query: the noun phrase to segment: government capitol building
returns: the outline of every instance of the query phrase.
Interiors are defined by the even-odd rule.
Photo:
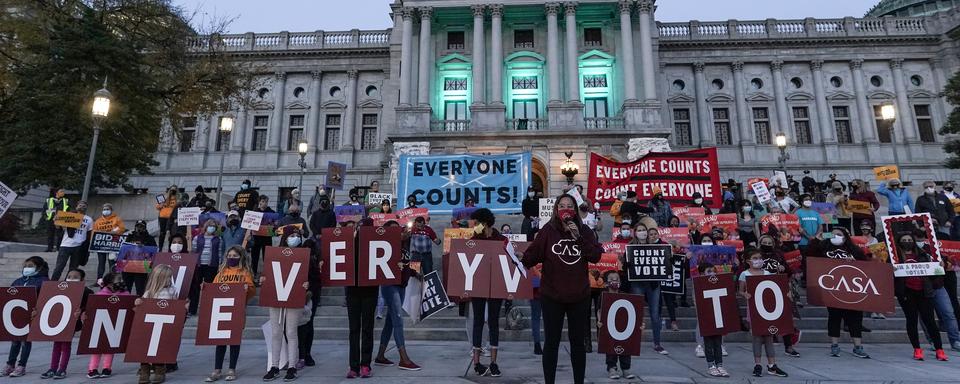
[[[857,177],[873,181],[872,167],[899,162],[908,180],[957,180],[960,172],[943,168],[945,137],[938,133],[951,108],[940,92],[960,66],[960,48],[955,37],[960,26],[960,0],[883,0],[863,17],[657,22],[654,0],[397,0],[386,9],[395,24],[392,29],[232,34],[198,38],[190,43],[200,52],[215,44],[238,60],[251,63],[262,70],[262,85],[253,92],[254,105],[211,116],[187,117],[182,137],[165,136],[156,154],[154,175],[132,176],[131,185],[143,194],[101,189],[93,202],[112,201],[125,218],[154,217],[152,196],[175,184],[189,192],[199,183],[214,193],[222,157],[225,163],[222,199],[229,200],[246,178],[274,203],[299,183],[298,142],[306,140],[305,199],[323,181],[329,161],[348,164],[346,186],[381,183],[381,191],[392,191],[398,154],[533,153],[533,184],[553,196],[567,183],[560,170],[568,152],[581,169],[574,182],[586,185],[589,154],[595,152],[623,162],[648,149],[675,150],[717,147],[723,180],[770,176],[779,166],[775,135],[786,135],[789,174],[810,170],[818,181],[835,172],[842,181]],[[896,121],[882,120],[879,108],[887,103],[896,107]],[[235,119],[231,134],[222,134],[216,129],[224,115]],[[337,195],[337,204],[347,199],[345,191]]]

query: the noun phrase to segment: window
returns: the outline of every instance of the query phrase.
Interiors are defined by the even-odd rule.
[[[870,77],[870,82],[872,86],[877,87],[881,87],[883,84],[883,79],[879,76],[874,76]]]
[[[841,78],[837,76],[833,76],[832,78],[831,76],[830,82],[833,87],[838,88],[842,86],[843,82]]]
[[[290,151],[294,151],[298,150],[298,144],[303,137],[304,127],[304,115],[291,115],[289,118],[289,130],[287,150]]]
[[[447,34],[447,50],[464,50],[465,33],[462,31],[448,31]]]
[[[585,46],[602,46],[602,30],[599,28],[584,28],[584,42]]]
[[[467,79],[464,77],[456,77],[454,78],[444,78],[444,91],[467,91]]]
[[[681,80],[677,79],[678,80],[674,80],[672,84],[675,91],[683,91],[685,88],[685,82]]]
[[[930,107],[929,105],[919,105],[914,105],[914,110],[918,129],[920,136],[921,142],[934,142],[935,139]]]
[[[808,107],[793,107],[792,110],[796,141],[797,144],[812,144],[812,140]]]
[[[535,99],[531,99],[527,100],[513,100],[513,117],[516,121],[514,129],[521,130],[537,130],[538,128],[536,119],[538,119],[538,101]]]
[[[756,90],[763,88],[763,81],[759,78],[753,78],[751,81],[751,87]]]
[[[918,75],[914,75],[910,77],[910,81],[914,86],[919,87],[923,84],[923,78]]]
[[[197,122],[196,117],[184,117],[182,120],[182,124],[183,126],[180,138],[179,152],[188,152],[192,149],[196,130]]]
[[[770,130],[768,108],[763,107],[752,108],[754,122],[755,134],[757,144],[766,145],[771,144],[771,139]]]
[[[674,131],[675,141],[678,146],[691,146],[692,144],[691,126],[689,109],[684,108],[680,109],[673,109],[673,117],[675,132]]]
[[[533,30],[514,30],[514,48],[534,48],[534,34]]]
[[[378,114],[362,114],[362,127],[361,150],[375,150],[377,147]]]
[[[883,105],[874,105],[873,108],[875,122],[879,140],[882,143],[892,143],[892,121],[883,119],[881,111]]]
[[[606,118],[608,117],[607,102],[607,98],[586,98],[584,105],[584,114],[586,126],[587,129],[604,129],[608,128],[608,122]]]
[[[337,114],[328,114],[325,119],[325,133],[324,150],[338,150],[340,143],[340,135],[341,115]]]
[[[254,116],[254,127],[253,134],[252,151],[263,151],[266,147],[267,135],[268,129],[267,129],[269,118],[268,116]]]
[[[715,134],[718,145],[731,145],[732,141],[730,128],[729,111],[727,108],[713,108],[713,117]]]
[[[217,139],[215,147],[215,151],[224,151],[228,149],[230,141],[231,132],[225,132],[218,129]],[[218,128],[222,123],[223,117],[218,118]]]
[[[583,88],[604,88],[608,86],[607,77],[605,74],[601,74],[597,75],[583,75]]]
[[[842,143],[846,144],[853,143],[852,131],[851,130],[849,114],[849,110],[847,106],[835,106],[832,108],[838,143]]]
[[[444,116],[444,125],[443,129],[446,131],[462,131],[466,129],[467,123],[467,108],[465,100],[449,101],[445,101]]]
[[[803,80],[798,77],[793,77],[790,81],[794,88],[799,89],[803,86]]]
[[[724,82],[720,79],[714,79],[711,83],[713,88],[716,90],[720,90],[723,89],[724,85]]]
[[[536,76],[513,76],[512,79],[512,89],[517,90],[534,90],[538,89],[538,81]]]

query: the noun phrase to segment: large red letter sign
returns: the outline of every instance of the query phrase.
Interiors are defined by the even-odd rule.
[[[397,227],[361,227],[359,233],[359,252],[357,286],[364,286],[395,285],[400,284],[400,275],[401,269],[399,265],[401,258],[401,229]]]
[[[186,313],[186,300],[142,299],[141,304],[134,309],[135,316],[132,327],[138,331],[131,334],[123,361],[156,364],[171,364],[176,362],[178,352],[180,347]]]
[[[321,267],[321,280],[322,286],[355,286],[355,240],[353,231],[349,229],[339,228],[322,228],[321,245],[321,255],[323,263]]]
[[[726,335],[740,330],[740,320],[734,279],[733,274],[726,273],[712,276],[701,276],[693,278],[694,286],[695,304],[700,332],[704,336]]]
[[[77,355],[90,354],[105,354],[123,353],[126,348],[131,331],[134,316],[133,311],[136,296],[130,295],[92,295],[88,297],[84,313],[86,317],[81,333],[77,351]]]
[[[491,255],[495,257],[491,260],[490,281],[490,298],[497,298],[510,300],[519,299],[533,299],[533,289],[530,274],[525,277],[521,274],[520,266],[515,265],[510,256],[504,251],[499,254]]]
[[[816,257],[808,259],[807,270],[808,301],[812,304],[859,311],[883,313],[893,312],[895,308],[894,285],[894,269],[890,264],[873,261],[864,261],[844,260]]]
[[[196,338],[196,345],[237,345],[241,343],[243,329],[245,325],[246,291],[244,283],[215,284],[202,284]]]
[[[453,239],[451,246],[451,250],[448,256],[450,259],[448,265],[448,296],[467,298],[475,297],[486,298],[490,296],[490,283],[491,271],[493,263],[491,259],[503,253],[504,244],[499,241]]]
[[[636,356],[640,354],[640,347],[642,335],[640,326],[642,322],[645,299],[640,295],[604,292],[601,296],[600,320],[601,326],[598,332],[598,353]]]
[[[305,248],[266,247],[266,255],[264,261],[264,271],[265,281],[261,287],[259,300],[260,306],[278,308],[302,308],[306,303],[306,291],[302,286],[306,282],[309,265],[309,249]]]
[[[42,285],[36,307],[37,315],[31,322],[30,332],[27,341],[72,341],[78,315],[74,313],[79,311],[84,289],[83,282],[47,281]]]
[[[30,329],[30,315],[31,311],[35,306],[37,298],[37,290],[32,287],[5,287],[0,289],[0,321],[2,321],[2,326],[0,326],[0,341],[22,341],[26,339]]]
[[[751,297],[748,304],[752,335],[765,336],[777,335],[781,333],[792,334],[794,327],[792,313],[792,303],[789,297],[789,287],[787,275],[748,276],[746,281],[747,285],[746,291],[750,293]]]
[[[167,265],[171,267],[173,271],[173,286],[177,289],[178,295],[178,299],[186,299],[190,291],[199,257],[199,254],[183,253],[157,253],[154,258],[153,265]]]

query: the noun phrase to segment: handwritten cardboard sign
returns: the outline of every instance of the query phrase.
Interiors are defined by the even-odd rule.
[[[900,177],[898,167],[894,165],[889,165],[887,166],[882,166],[873,168],[873,170],[877,180],[883,181],[893,179],[899,179]]]
[[[60,227],[67,228],[80,229],[83,223],[84,218],[86,214],[75,212],[57,211],[56,215],[54,219],[54,225]]]
[[[184,207],[182,208],[178,208],[177,226],[195,226],[199,225],[199,220],[201,211],[201,207]]]

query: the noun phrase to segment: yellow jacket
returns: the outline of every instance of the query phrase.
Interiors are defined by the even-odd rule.
[[[213,281],[214,284],[221,283],[247,283],[247,301],[255,295],[255,288],[252,274],[249,270],[237,267],[228,267],[224,266],[215,277]]]

